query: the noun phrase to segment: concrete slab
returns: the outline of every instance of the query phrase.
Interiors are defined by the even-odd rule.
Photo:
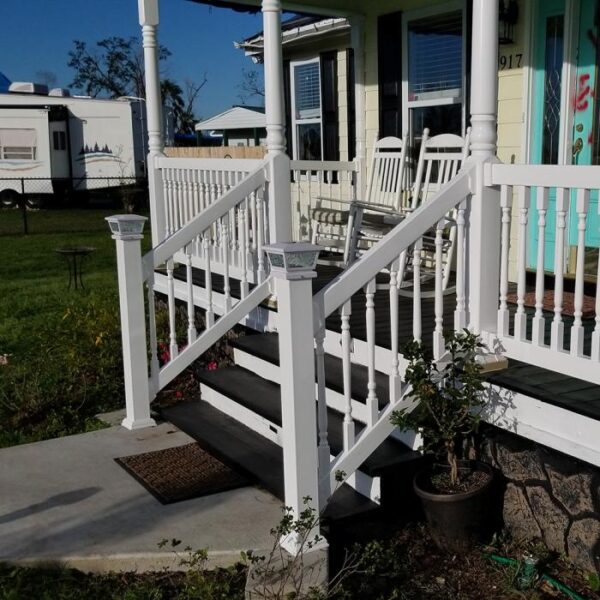
[[[193,440],[170,424],[163,423],[156,427],[132,432],[119,427],[0,450],[0,560],[15,562],[60,561],[81,569],[93,571],[116,570],[149,570],[178,567],[180,559],[167,548],[159,550],[158,543],[165,538],[182,540],[181,548],[188,545],[195,549],[209,548],[210,566],[230,565],[239,559],[240,551],[250,549],[263,550],[271,546],[270,530],[281,518],[280,502],[267,492],[251,487],[163,506],[136,481],[114,462],[114,458],[186,444]]]

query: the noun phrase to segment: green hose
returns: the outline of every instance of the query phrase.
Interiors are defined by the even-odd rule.
[[[566,585],[553,578],[546,574],[541,574],[541,579],[547,582],[572,600],[584,600],[586,599]],[[520,565],[522,561],[489,553],[483,553],[489,559],[502,564],[511,565]]]

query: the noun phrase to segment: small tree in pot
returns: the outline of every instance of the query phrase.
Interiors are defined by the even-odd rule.
[[[481,366],[476,359],[483,345],[477,336],[465,330],[448,336],[444,361],[435,362],[430,352],[417,342],[408,343],[403,355],[409,362],[404,379],[410,387],[406,397],[414,402],[413,406],[393,413],[391,421],[402,430],[420,431],[423,439],[423,450],[434,455],[438,460],[431,468],[418,474],[415,479],[415,490],[422,502],[433,538],[439,546],[454,550],[462,550],[486,535],[489,527],[483,518],[488,511],[488,496],[492,479],[492,472],[487,465],[474,461],[475,455],[473,444],[466,448],[466,444],[471,442],[480,420],[480,412],[484,405]],[[440,459],[445,459],[446,465],[439,465]]]

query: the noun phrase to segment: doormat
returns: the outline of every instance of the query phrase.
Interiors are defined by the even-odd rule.
[[[563,302],[562,315],[574,316],[574,303],[575,295],[571,292],[563,292]],[[593,318],[595,315],[595,298],[585,295],[583,298],[582,318]],[[548,290],[544,292],[543,301],[543,311],[554,312],[554,290]],[[535,291],[532,291],[525,294],[524,299],[524,306],[529,307],[535,307],[536,302]],[[518,304],[518,298],[516,293],[507,294],[507,302],[513,304]]]
[[[116,458],[115,461],[122,467],[163,504],[167,504],[218,493],[249,485],[248,479],[237,473],[204,450],[195,442],[187,445],[125,457]]]

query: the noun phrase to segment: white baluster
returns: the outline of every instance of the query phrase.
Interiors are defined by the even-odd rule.
[[[350,328],[350,319],[352,311],[351,301],[347,301],[340,309],[341,321],[341,337],[343,380],[344,408],[343,430],[344,440],[344,451],[348,451],[354,445],[355,439],[355,425],[352,413],[352,400],[351,371],[352,365],[351,361],[352,343]]]
[[[456,242],[456,308],[454,314],[454,327],[456,331],[461,331],[467,327],[465,274],[466,270],[465,251],[465,219],[466,203],[464,202],[457,207],[456,216],[457,229]]]
[[[171,259],[167,261],[168,298],[169,326],[169,337],[170,361],[177,357],[178,353],[178,348],[176,330],[176,310],[174,288],[174,261]]]
[[[173,169],[165,169],[166,174],[167,198],[168,223],[167,236],[172,235],[176,230],[176,216],[173,183]]]
[[[166,207],[165,216],[165,238],[171,234],[172,225],[171,224],[171,205],[170,192],[169,169],[162,169],[163,192],[163,196],[165,200]]]
[[[376,392],[375,360],[376,334],[375,304],[374,300],[376,289],[376,280],[372,279],[367,285],[365,289],[366,303],[366,324],[368,375],[368,381],[367,385],[368,391],[366,403],[367,413],[367,425],[371,427],[376,423],[379,413],[378,400]]]
[[[398,315],[398,274],[400,259],[392,262],[390,266],[390,288],[389,292],[390,310],[390,324],[391,346],[391,370],[389,380],[389,398],[390,404],[399,398],[401,379],[399,369],[399,354],[398,331],[399,322]]]
[[[317,410],[318,444],[319,476],[320,481],[324,481],[329,473],[331,452],[328,440],[328,417],[326,391],[325,361],[324,342],[326,331],[324,327],[320,327],[315,335],[316,372],[317,378]]]
[[[241,272],[242,270],[240,287],[241,291],[241,299],[245,298],[249,293],[248,270],[248,245],[247,236],[248,232],[247,227],[247,210],[248,200],[246,199],[240,208],[238,217],[239,221],[240,229],[239,233],[240,237],[240,246]]]
[[[576,267],[575,291],[574,308],[574,320],[571,330],[571,336],[570,351],[572,356],[583,357],[584,335],[584,329],[582,323],[582,317],[584,294],[585,256],[585,240],[587,213],[589,206],[589,190],[583,189],[578,189],[576,200],[577,224],[578,237]]]
[[[591,356],[593,361],[600,362],[600,249],[597,260],[596,298],[595,303],[595,326],[592,334],[591,347]]]
[[[520,196],[519,217],[519,228],[517,268],[518,269],[517,296],[517,308],[514,320],[514,338],[523,342],[526,338],[526,333],[527,317],[524,305],[524,299],[526,292],[527,242],[528,215],[530,204],[530,187],[522,187]]]
[[[257,228],[256,232],[257,238],[257,248],[256,248],[258,264],[258,281],[263,282],[265,278],[265,260],[263,248],[265,238],[264,231],[265,226],[264,211],[264,202],[262,193],[258,192],[256,200],[257,210]]]
[[[570,200],[570,190],[563,188],[557,188],[556,193],[556,239],[554,267],[554,273],[555,277],[554,286],[554,317],[551,326],[551,349],[555,351],[563,351],[564,347],[564,324],[562,316],[563,304],[564,277],[565,257],[565,237],[567,222],[567,216]]]
[[[507,304],[508,286],[508,275],[510,244],[510,231],[513,190],[512,186],[505,185],[501,187],[501,207],[502,219],[501,242],[501,258],[500,281],[500,305],[498,313],[498,334],[502,336],[508,336],[510,315]]]
[[[545,287],[544,282],[545,272],[544,268],[545,258],[545,239],[546,217],[548,206],[548,188],[538,188],[536,202],[538,213],[538,236],[536,269],[535,312],[532,325],[532,342],[534,345],[543,346],[545,335],[545,319],[543,316],[543,307]]]
[[[197,334],[195,323],[195,315],[194,292],[192,265],[191,243],[186,250],[186,271],[187,293],[188,333],[188,345],[190,345],[196,340]]]
[[[251,227],[252,235],[250,240],[252,244],[252,253],[256,255],[258,248],[258,233],[259,227],[258,227],[257,204],[257,193],[252,191],[251,198],[251,207],[250,205],[251,212],[249,216],[251,217]]]
[[[231,298],[230,275],[230,267],[229,260],[230,256],[229,239],[229,217],[227,216],[223,218],[222,229],[222,244],[224,275],[224,285],[225,307],[225,311],[226,313],[230,311],[232,302]]]
[[[205,285],[207,301],[207,306],[205,318],[206,318],[206,325],[205,329],[208,329],[214,325],[214,308],[213,304],[212,281],[211,264],[210,229],[204,232],[203,237],[203,245],[205,261]]]
[[[435,328],[433,334],[433,353],[436,360],[440,359],[444,352],[445,348],[445,344],[443,330],[443,242],[444,220],[440,220],[436,225],[435,242],[435,278],[434,301]]]
[[[413,337],[414,341],[421,342],[422,329],[421,292],[421,273],[422,251],[422,239],[420,239],[415,242],[413,249]]]

